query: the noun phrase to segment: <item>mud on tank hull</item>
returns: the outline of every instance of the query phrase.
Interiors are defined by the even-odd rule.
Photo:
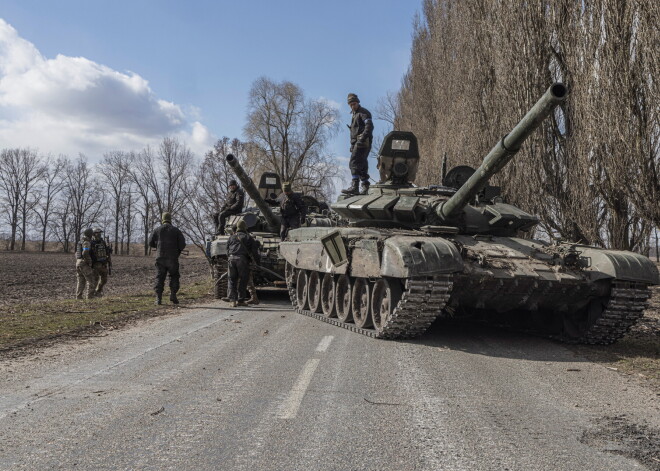
[[[290,239],[280,245],[280,254],[287,261],[286,276],[292,304],[298,312],[372,337],[388,339],[410,338],[423,334],[437,317],[478,316],[491,320],[506,319],[518,327],[531,328],[568,342],[608,344],[620,339],[642,315],[650,294],[648,287],[659,282],[657,267],[647,258],[631,252],[607,250],[573,244],[550,246],[541,242],[509,237],[455,235],[433,236],[417,231],[358,228],[303,228],[289,232]],[[334,233],[335,240],[339,236],[346,250],[345,263],[335,263],[321,239]]]

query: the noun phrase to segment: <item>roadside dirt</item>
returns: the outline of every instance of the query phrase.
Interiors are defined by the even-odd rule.
[[[17,303],[28,303],[71,298],[75,296],[76,283],[75,260],[72,254],[45,252],[5,252],[0,252],[0,307]],[[113,272],[104,290],[106,295],[134,294],[151,290],[155,274],[154,257],[134,256],[113,256]],[[184,256],[180,257],[181,283],[189,283],[210,278],[207,262],[203,257]]]

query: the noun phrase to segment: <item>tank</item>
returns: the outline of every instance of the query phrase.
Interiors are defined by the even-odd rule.
[[[492,148],[478,169],[462,166],[449,170],[440,185],[420,187],[414,185],[419,159],[417,140],[412,132],[390,132],[380,148],[378,166],[381,182],[371,186],[368,194],[341,198],[331,206],[349,225],[339,228],[302,228],[291,231],[288,240],[280,244],[280,253],[286,261],[286,278],[292,304],[299,313],[376,338],[389,339],[411,338],[422,334],[439,317],[470,317],[511,324],[519,328],[530,329],[569,342],[609,344],[622,337],[641,316],[650,295],[649,286],[659,283],[658,269],[648,258],[632,252],[609,250],[570,242],[552,243],[521,237],[539,222],[537,217],[503,201],[498,188],[487,182],[514,157],[524,141],[568,96],[564,84],[554,83],[517,125]]]
[[[245,220],[250,233],[260,242],[258,269],[253,272],[255,286],[262,286],[286,287],[285,276],[285,261],[279,254],[280,209],[275,201],[281,192],[281,179],[277,173],[266,172],[261,176],[257,187],[234,156],[230,153],[225,157],[246,193],[256,207],[249,207],[242,213],[228,218],[225,231],[230,233],[239,220]],[[207,254],[211,262],[214,282],[214,297],[218,299],[227,295],[227,265],[226,245],[230,235],[216,235],[207,244]],[[303,198],[308,208],[306,227],[333,226],[333,220],[328,214],[327,205],[310,196],[304,195]]]

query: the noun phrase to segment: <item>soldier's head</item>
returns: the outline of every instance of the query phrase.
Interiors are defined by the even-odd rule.
[[[247,232],[247,225],[245,221],[241,219],[236,225],[236,231],[239,232]]]
[[[87,238],[92,238],[94,234],[94,232],[92,228],[86,228],[83,233],[83,236]]]
[[[236,180],[234,179],[233,179],[229,181],[229,189],[230,191],[234,191],[238,188],[238,184]]]
[[[172,220],[172,218],[171,213],[167,212],[164,212],[161,219],[163,224],[167,223],[171,224]]]
[[[360,101],[358,97],[355,93],[349,93],[347,98],[347,102],[350,107],[352,111],[354,111],[358,109],[360,105]]]
[[[292,192],[292,186],[290,182],[284,182],[282,185],[282,189],[285,194],[290,195]]]

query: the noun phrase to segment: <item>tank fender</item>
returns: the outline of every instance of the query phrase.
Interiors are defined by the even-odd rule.
[[[395,236],[385,240],[381,268],[381,276],[404,278],[420,276],[430,276],[463,271],[463,260],[458,249],[455,244],[446,239],[438,237],[425,237]]]
[[[280,254],[285,260],[296,268],[301,269],[337,274],[344,274],[348,264],[345,263],[338,266],[334,266],[319,239],[314,241],[290,242],[282,242],[279,247]]]
[[[627,281],[647,283],[653,285],[660,284],[660,277],[656,265],[647,257],[633,252],[625,251],[607,250],[581,246],[575,246],[576,249],[581,252],[580,257],[586,261],[587,267],[585,270],[593,281],[608,278],[614,278]]]

